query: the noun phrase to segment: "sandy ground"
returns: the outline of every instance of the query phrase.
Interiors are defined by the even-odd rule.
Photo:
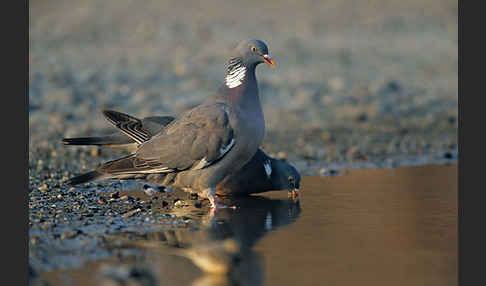
[[[229,51],[239,40],[251,37],[265,40],[278,65],[276,70],[261,65],[257,70],[267,129],[263,149],[272,155],[285,158],[303,172],[307,169],[322,171],[334,167],[361,166],[393,166],[403,164],[418,164],[457,160],[458,42],[457,31],[457,1],[448,0],[298,1],[243,1],[232,3],[228,1],[139,1],[118,0],[54,1],[30,1],[29,52],[29,151],[30,233],[41,226],[40,220],[51,222],[56,219],[56,211],[50,202],[71,196],[61,181],[121,154],[90,148],[67,147],[60,144],[62,137],[95,135],[114,131],[99,111],[106,107],[138,116],[176,114],[198,104],[221,84]],[[77,189],[72,191],[73,199],[85,193]],[[87,209],[98,200],[86,198]],[[44,257],[32,250],[33,257]]]

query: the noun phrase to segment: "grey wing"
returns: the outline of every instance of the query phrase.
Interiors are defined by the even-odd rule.
[[[235,141],[233,129],[230,124],[229,116],[227,112],[228,108],[225,104],[219,103],[217,104],[196,107],[189,112],[182,115],[179,119],[172,122],[160,133],[141,145],[135,154],[136,159],[135,162],[136,167],[144,170],[144,172],[169,172],[190,169],[201,169],[215,163],[228,153],[234,145]]]
[[[151,117],[146,117],[141,120],[143,128],[146,130],[153,136],[157,134],[170,123],[175,119],[173,116],[149,116]]]

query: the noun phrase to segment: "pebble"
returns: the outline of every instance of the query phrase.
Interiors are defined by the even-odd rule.
[[[103,197],[101,197],[98,199],[98,203],[101,204],[106,204],[107,202],[105,198]]]
[[[153,195],[159,192],[153,188],[149,187],[148,188],[144,188],[144,192],[148,195]]]
[[[339,171],[334,169],[329,169],[323,168],[321,169],[320,169],[319,173],[321,174],[319,175],[328,176],[335,176],[339,174]]]
[[[39,240],[37,236],[32,236],[30,240],[31,244],[36,244],[38,241]]]
[[[358,147],[354,146],[350,148],[349,148],[347,152],[347,156],[352,159],[356,159],[365,160],[366,158],[366,156],[360,151]]]
[[[44,184],[37,189],[42,192],[46,192],[48,188],[47,184]]]
[[[91,152],[90,153],[92,157],[96,157],[99,156],[99,148],[96,147],[96,148],[91,149]]]
[[[110,194],[110,198],[117,199],[120,197],[120,192],[118,191],[116,191]]]
[[[122,215],[125,217],[130,217],[142,211],[140,210],[142,209],[138,208],[137,209],[130,211]]]
[[[69,232],[65,232],[61,234],[60,238],[63,240],[67,238],[71,238],[71,239],[75,237],[77,233],[73,231]]]

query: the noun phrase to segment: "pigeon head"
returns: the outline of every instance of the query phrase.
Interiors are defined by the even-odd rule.
[[[265,167],[265,171],[272,181],[273,189],[278,190],[286,190],[294,197],[298,196],[301,181],[301,177],[298,171],[291,165],[281,160],[274,159],[272,158]]]
[[[245,66],[250,67],[254,67],[261,63],[267,63],[270,67],[275,68],[276,65],[274,60],[268,55],[268,49],[265,43],[259,40],[251,39],[245,40],[240,42],[236,47],[233,57],[242,61]]]

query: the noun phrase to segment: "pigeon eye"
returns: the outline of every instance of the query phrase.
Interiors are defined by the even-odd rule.
[[[252,52],[255,52],[256,51],[256,47],[254,46],[252,46],[251,49]]]
[[[294,182],[294,178],[293,177],[289,177],[288,180],[291,184],[292,183]]]

